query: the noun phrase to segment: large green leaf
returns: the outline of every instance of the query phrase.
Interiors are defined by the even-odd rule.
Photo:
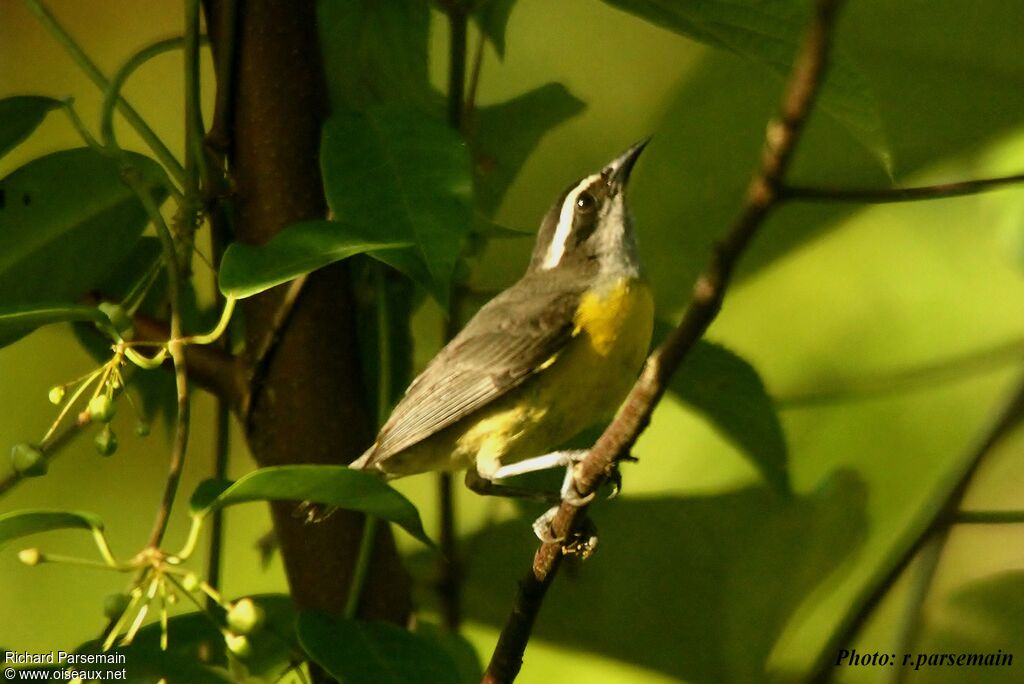
[[[472,17],[481,31],[493,45],[500,58],[504,59],[505,51],[505,39],[507,24],[516,0],[480,0],[474,8]]]
[[[421,106],[438,102],[429,84],[427,51],[430,21],[429,4],[420,0],[318,0],[317,7],[320,42],[330,97],[336,109],[360,109],[376,103],[395,102]]]
[[[0,158],[29,136],[41,123],[49,111],[61,107],[62,103],[58,100],[49,97],[33,96],[16,96],[0,100]]]
[[[278,500],[307,501],[365,513],[395,523],[428,546],[433,545],[423,528],[419,514],[414,505],[401,494],[374,475],[344,466],[295,465],[263,468],[249,473],[237,481],[219,480],[208,480],[198,485],[189,503],[196,515],[206,515],[215,510],[226,506],[260,500]]]
[[[477,114],[473,139],[474,177],[478,205],[486,216],[494,216],[506,192],[526,160],[545,134],[554,127],[581,112],[585,107],[584,103],[575,97],[561,83],[550,83],[504,102],[480,108]]]
[[[347,224],[325,221],[309,221],[289,225],[263,246],[255,246],[237,242],[229,245],[222,259],[218,279],[220,290],[224,295],[242,298],[250,296],[327,265],[361,253],[411,247],[410,242],[383,242],[367,238],[361,231]]]
[[[130,253],[149,219],[134,193],[122,182],[118,163],[92,150],[84,148],[54,153],[32,161],[16,170],[0,182],[0,196],[4,201],[0,209],[0,305],[7,306],[40,303],[75,302],[107,276],[110,269]],[[129,154],[128,159],[159,202],[166,196],[163,170],[156,162],[137,154]]]
[[[787,446],[776,408],[756,370],[745,360],[722,346],[702,340],[694,348],[671,379],[669,390],[687,404],[704,416],[751,460],[769,484],[781,492],[790,493],[790,484],[787,466]]]
[[[1024,119],[1024,89],[1019,88],[1014,75],[1024,70],[1024,52],[1013,49],[1021,5],[1015,0],[997,0],[972,6],[972,20],[964,23],[962,7],[956,3],[934,2],[925,16],[907,3],[866,0],[847,4],[839,32],[844,45],[869,77],[879,100],[901,184],[919,184],[923,179],[911,177],[951,156],[975,149],[1020,126]],[[765,123],[778,107],[780,86],[744,60],[724,51],[710,50],[680,81],[680,88],[669,100],[662,120],[631,181],[630,201],[637,218],[641,251],[660,311],[676,312],[689,296],[690,285],[707,262],[713,245],[733,221],[762,148]],[[874,159],[833,117],[812,114],[788,177],[793,184],[838,187],[888,187],[890,180]],[[776,212],[745,254],[738,276],[742,278],[829,230],[843,225],[844,219],[864,206],[789,203]],[[965,176],[932,176],[934,182],[955,181]]]
[[[321,150],[321,164],[328,203],[338,219],[359,229],[368,237],[385,242],[409,241],[416,245],[412,249],[379,254],[379,258],[404,272],[424,287],[441,303],[447,303],[450,282],[463,240],[471,226],[472,185],[468,150],[456,132],[441,120],[411,108],[396,106],[374,106],[361,113],[339,113],[330,118],[324,128]]]
[[[346,684],[460,684],[459,671],[450,655],[431,640],[391,624],[375,622],[370,623],[341,618],[318,612],[301,612],[298,619],[298,633],[300,642],[308,654],[333,677]]]
[[[83,529],[90,530],[103,528],[102,520],[90,513],[37,509],[8,512],[0,516],[0,547],[14,539],[37,533],[60,529]]]
[[[637,15],[657,25],[712,46],[728,50],[763,65],[776,74],[783,76],[789,73],[807,22],[810,3],[791,0],[611,0],[604,0],[609,4]],[[820,100],[822,107],[849,129],[854,136],[877,156],[887,169],[891,167],[891,160],[877,102],[865,78],[841,53],[833,52]]]

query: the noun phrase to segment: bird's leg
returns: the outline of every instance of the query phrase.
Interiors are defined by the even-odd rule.
[[[527,459],[499,467],[492,473],[491,478],[498,480],[533,472],[560,467],[566,467],[566,474],[560,492],[560,499],[566,501],[575,506],[580,506],[589,503],[594,497],[593,493],[585,497],[581,497],[575,484],[575,478],[574,467],[586,457],[588,450],[562,450]]]
[[[558,501],[560,497],[553,493],[499,484],[479,474],[475,467],[471,467],[466,471],[465,482],[467,487],[471,490],[482,495],[525,499],[550,503]]]

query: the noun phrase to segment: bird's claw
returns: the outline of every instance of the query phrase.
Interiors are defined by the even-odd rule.
[[[303,501],[298,504],[293,512],[293,518],[301,519],[307,524],[313,524],[322,522],[326,520],[334,514],[338,510],[336,506],[325,505],[309,501]]]
[[[577,556],[584,560],[590,557],[595,550],[598,542],[595,526],[589,518],[584,518],[581,524],[581,529],[573,532],[570,539],[555,534],[552,523],[560,507],[556,506],[543,513],[533,524],[533,530],[542,543],[549,544],[561,544],[562,554]]]

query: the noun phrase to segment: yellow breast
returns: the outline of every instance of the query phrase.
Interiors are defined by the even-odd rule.
[[[653,325],[653,300],[648,286],[641,280],[624,278],[587,293],[582,299],[575,315],[575,333],[564,349],[539,367],[531,378],[484,409],[389,459],[386,464],[388,473],[403,475],[426,470],[463,468],[474,464],[485,477],[502,465],[550,452],[583,430],[610,418],[619,406],[635,380],[648,351]]]

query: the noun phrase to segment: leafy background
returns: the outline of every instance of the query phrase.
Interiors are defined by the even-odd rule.
[[[763,232],[709,337],[751,363],[779,404],[794,497],[787,499],[768,486],[739,446],[709,425],[703,415],[670,396],[635,450],[641,463],[625,467],[625,495],[595,510],[602,546],[591,562],[558,578],[527,655],[524,681],[752,681],[796,679],[809,666],[857,593],[925,511],[932,490],[964,458],[1021,372],[1008,364],[923,388],[810,404],[785,400],[814,389],[843,387],[846,381],[928,363],[1024,337],[1024,190],[931,203],[867,208],[792,206],[777,214]],[[735,45],[712,49],[616,9],[656,10],[675,3],[518,0],[506,32],[503,62],[488,48],[478,101],[486,108],[556,82],[586,107],[544,136],[496,211],[498,224],[530,231],[559,189],[640,137],[656,135],[631,184],[642,249],[663,319],[673,321],[714,238],[729,223],[778,94],[779,81]],[[1016,172],[1024,165],[1024,90],[1020,86],[1024,57],[1015,47],[1024,9],[1013,0],[995,0],[965,9],[961,2],[851,2],[840,28],[839,50],[875,98],[896,183],[914,184]],[[1019,526],[956,528],[927,603],[920,650],[1003,650],[1024,657],[1020,586],[1024,563]],[[2,511],[39,506],[91,510],[107,521],[115,552],[128,553],[145,536],[164,475],[160,425],[146,444],[132,437],[129,419],[121,414],[122,450],[112,459],[98,459],[87,439],[67,449],[45,479],[28,481],[3,499]],[[0,556],[0,646],[29,650],[73,646],[96,635],[102,623],[101,596],[122,589],[120,578],[54,566],[27,569],[7,548]],[[459,513],[468,561],[466,632],[482,654],[488,654],[534,543],[517,507],[459,492]],[[13,444],[42,432],[53,415],[45,389],[92,366],[67,329],[46,328],[0,351],[0,444]],[[101,99],[20,5],[8,3],[0,27],[0,96],[28,93],[72,95],[84,113],[98,112]],[[54,8],[109,74],[132,50],[180,30],[179,7],[113,1],[91,5],[61,2]],[[818,111],[797,159],[794,178],[813,184],[885,185],[890,178],[878,139]],[[255,541],[270,525],[262,506],[250,505],[229,511],[225,590],[231,596],[283,590],[283,575],[277,559],[262,569]],[[182,146],[177,100],[181,85],[177,57],[167,55],[146,66],[125,92],[176,150]],[[1023,439],[1019,431],[990,458],[967,499],[979,508],[1021,507]],[[495,240],[473,266],[471,284],[482,291],[507,285],[525,265],[529,239]],[[0,161],[0,176],[41,154],[80,144],[64,119],[52,113],[32,138]],[[870,651],[892,649],[904,599],[904,577],[851,648]],[[212,445],[209,398],[199,394],[185,492],[204,477]],[[440,308],[426,300],[413,317],[417,366],[430,357],[440,341]],[[431,12],[429,75],[440,90],[446,80],[446,27],[441,15]],[[421,477],[399,483],[434,528],[433,479]],[[433,561],[410,542],[408,548],[429,611]],[[70,532],[47,536],[43,548],[88,554],[87,541]],[[838,681],[870,681],[880,674],[870,669],[838,669]],[[1019,681],[1019,668],[984,672],[985,681]],[[237,445],[230,474],[240,476],[253,466]],[[920,681],[960,681],[962,671],[919,674]],[[406,77],[409,64],[398,58],[383,80]],[[144,149],[127,128],[119,138],[128,149]],[[175,518],[169,539],[184,536],[184,516]],[[431,94],[409,91],[410,100],[430,102]],[[563,98],[565,117],[579,108]]]

